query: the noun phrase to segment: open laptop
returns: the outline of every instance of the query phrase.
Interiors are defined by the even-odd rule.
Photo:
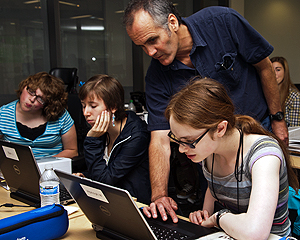
[[[13,198],[28,204],[32,206],[39,207],[40,205],[39,180],[41,175],[40,170],[35,159],[30,146],[26,146],[11,142],[4,141],[0,140],[0,168],[8,186],[11,192],[10,195]],[[61,183],[60,188],[60,198],[61,204],[66,204],[74,202],[73,198],[69,195],[67,189],[66,191]]]
[[[77,203],[80,208],[91,223],[96,231],[96,237],[103,239],[141,239],[145,240],[166,239],[197,239],[203,236],[217,232],[216,229],[205,228],[179,218],[179,223],[174,224],[170,218],[165,222],[161,219],[149,219],[143,215],[142,211],[138,208],[127,190],[120,189],[112,186],[76,176],[55,169],[55,171],[61,181]],[[154,234],[155,229],[161,228],[168,231],[171,230],[179,235],[177,238],[169,238],[165,237],[159,238]],[[151,224],[153,228],[149,228]]]

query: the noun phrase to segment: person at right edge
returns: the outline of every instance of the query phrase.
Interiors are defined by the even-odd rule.
[[[288,127],[295,127],[300,126],[300,93],[296,86],[292,82],[290,76],[289,70],[289,66],[287,60],[283,57],[277,57],[279,56],[270,58],[276,75],[276,79],[279,87],[281,106],[284,111],[284,118]]]
[[[129,36],[134,43],[142,48],[152,59],[146,75],[146,101],[149,114],[148,123],[148,128],[151,132],[151,140],[149,148],[149,159],[152,194],[150,207],[152,217],[157,218],[158,211],[165,221],[167,217],[167,211],[174,223],[178,221],[175,211],[178,207],[175,201],[168,196],[168,178],[170,170],[170,141],[167,135],[170,128],[169,124],[164,115],[165,110],[172,95],[179,91],[191,78],[197,75],[215,79],[226,87],[234,104],[237,114],[249,115],[257,120],[267,129],[271,131],[288,145],[288,132],[281,107],[278,87],[272,65],[268,56],[272,53],[273,47],[238,13],[234,10],[226,7],[207,7],[186,18],[182,18],[171,2],[167,0],[131,0],[125,10],[123,21]]]

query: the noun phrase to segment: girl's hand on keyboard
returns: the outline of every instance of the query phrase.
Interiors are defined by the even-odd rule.
[[[197,210],[199,211],[192,212],[190,213],[189,218],[191,222],[196,224],[199,225],[203,225],[201,224],[209,218],[209,214],[207,210]]]

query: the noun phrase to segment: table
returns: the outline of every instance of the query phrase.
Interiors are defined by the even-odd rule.
[[[300,169],[300,156],[292,155],[290,155],[291,163],[292,167],[296,169]]]
[[[83,239],[98,239],[94,230],[92,229],[91,224],[85,216],[80,209],[78,211],[70,215],[69,216],[69,228],[67,232],[63,237],[59,238],[60,239],[76,240]],[[5,207],[1,207],[0,210],[0,219],[14,215],[19,214],[23,212],[35,209],[36,208],[30,207],[15,207],[9,208]],[[17,204],[21,205],[25,205],[25,203],[23,203],[11,198],[9,194],[10,192],[1,187],[0,188],[0,204],[9,203]],[[71,206],[78,206],[75,203],[70,205]]]
[[[60,238],[58,238],[59,240],[64,239],[72,240],[93,239],[98,239],[94,230],[92,229],[91,224],[79,208],[78,211],[69,215],[69,228],[66,234]],[[10,208],[4,207],[0,207],[0,219],[22,213],[23,212],[35,209],[34,207],[14,207]],[[10,192],[6,190],[2,187],[0,187],[0,204],[10,203],[20,205],[26,205],[21,202],[14,199],[10,198]],[[271,234],[268,240],[276,240],[280,239],[280,237]],[[200,239],[206,240],[210,240],[217,239],[208,236]],[[187,220],[189,219],[181,216],[177,216],[182,219]],[[69,205],[72,206],[78,207],[76,203]],[[140,207],[144,204],[137,203],[138,207]]]
[[[91,224],[80,209],[76,212],[69,215],[69,228],[67,232],[64,236],[58,239],[78,240],[87,239],[98,239],[94,230],[92,229]],[[19,214],[23,212],[35,209],[34,207],[14,207],[10,208],[4,207],[0,207],[0,219]],[[12,198],[10,198],[10,192],[6,190],[2,187],[0,187],[0,204],[10,203],[20,205],[26,205],[26,204]],[[68,205],[78,207],[76,203]],[[137,203],[140,208],[143,204]],[[181,219],[189,220],[181,216],[180,216]]]

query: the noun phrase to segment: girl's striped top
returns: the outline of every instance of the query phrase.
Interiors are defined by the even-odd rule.
[[[63,150],[63,146],[61,136],[68,132],[73,125],[75,123],[66,109],[63,115],[59,119],[55,121],[47,122],[47,124],[45,132],[34,140],[27,139],[21,136],[18,130],[16,122],[16,106],[18,99],[0,108],[0,134],[3,135],[4,140],[31,146],[35,158],[48,157],[52,156],[57,154]]]
[[[244,164],[243,169],[242,181],[238,183],[239,189],[239,206],[240,212],[247,212],[252,186],[252,181],[251,172],[254,163],[264,156],[271,155],[277,156],[281,160],[281,164],[279,176],[280,181],[279,186],[279,190],[277,206],[271,231],[271,233],[283,236],[289,233],[290,229],[290,221],[288,217],[288,198],[289,188],[286,164],[284,155],[277,141],[271,137],[265,136],[260,136],[251,147],[243,160]],[[211,173],[207,171],[206,160],[204,160],[202,165],[203,171],[208,183],[212,196],[215,196],[214,191],[216,194],[216,199],[219,199],[222,204],[233,212],[237,213],[237,181],[234,172],[228,176],[222,177],[213,176],[213,187],[212,189]],[[241,165],[237,171],[241,172]]]

